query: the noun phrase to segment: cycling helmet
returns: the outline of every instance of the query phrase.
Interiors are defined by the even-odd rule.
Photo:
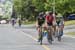
[[[62,17],[62,16],[59,12],[56,17]]]

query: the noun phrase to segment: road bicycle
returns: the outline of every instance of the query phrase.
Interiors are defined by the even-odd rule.
[[[44,27],[40,27],[40,31],[39,40],[41,41],[39,41],[42,46],[43,37],[46,35],[47,39],[50,44],[52,44],[53,39],[52,38],[52,27],[50,26],[48,26],[48,28],[45,32]]]

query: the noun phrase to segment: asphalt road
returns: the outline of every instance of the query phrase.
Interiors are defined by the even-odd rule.
[[[57,39],[54,39],[54,41],[52,45],[48,43],[46,37],[45,37],[43,41],[43,45],[40,45],[37,41],[37,36],[38,34],[36,29],[35,28],[31,28],[26,26],[18,27],[17,25],[14,27],[13,27],[9,24],[1,24],[0,27],[0,50],[75,50],[75,38],[67,37],[62,37],[62,41],[60,42],[57,41]]]

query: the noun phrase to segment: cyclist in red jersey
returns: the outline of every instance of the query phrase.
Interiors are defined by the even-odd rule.
[[[54,13],[50,12],[46,15],[46,21],[48,26],[52,26],[53,24],[54,19],[53,14]]]
[[[53,28],[53,23],[54,19],[53,14],[52,12],[48,12],[46,16],[46,23],[49,34],[48,32],[48,42],[53,43],[50,41],[53,41],[52,34],[53,34],[53,30],[52,26]]]

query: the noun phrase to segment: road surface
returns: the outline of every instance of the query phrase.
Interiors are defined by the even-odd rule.
[[[61,42],[58,42],[57,39],[54,39],[54,41],[52,45],[48,43],[46,37],[45,37],[43,41],[43,45],[40,45],[37,41],[37,34],[38,36],[37,31],[35,28],[31,28],[24,26],[21,27],[21,28],[17,26],[13,27],[9,24],[1,24],[0,27],[0,50],[75,50],[75,38],[67,37],[63,37]]]

